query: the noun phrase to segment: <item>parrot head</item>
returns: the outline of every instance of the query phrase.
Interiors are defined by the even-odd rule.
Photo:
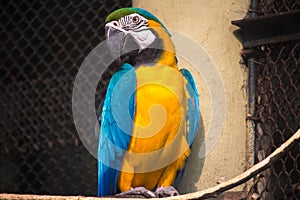
[[[105,33],[109,49],[110,49],[114,57],[131,64],[135,66],[145,63],[154,63],[161,62],[166,65],[173,65],[173,62],[176,62],[174,46],[169,32],[159,19],[149,12],[143,9],[130,7],[131,8],[122,8],[115,11],[108,15],[105,21]]]

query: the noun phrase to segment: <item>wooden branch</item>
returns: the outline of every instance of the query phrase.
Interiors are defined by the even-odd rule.
[[[200,191],[178,196],[164,198],[167,199],[173,200],[182,199],[202,199],[216,196],[227,190],[231,189],[247,181],[255,176],[267,168],[273,163],[283,156],[293,145],[299,142],[300,138],[300,128],[293,136],[278,148],[266,158],[262,161],[258,163],[243,173],[239,175],[234,178],[220,184],[216,186]],[[117,199],[115,198],[107,198],[109,197],[102,198],[94,197],[72,196],[60,196],[38,195],[32,195],[10,194],[0,194],[0,200],[4,199],[15,200],[26,200],[24,199],[33,200],[92,200],[100,200],[98,199],[108,200]],[[155,198],[152,200],[160,200]],[[126,198],[123,199],[126,200]]]
[[[231,179],[216,186],[200,191],[183,195],[176,197],[168,197],[168,199],[202,199],[210,197],[214,197],[219,194],[225,191],[233,188],[247,181],[266,169],[273,163],[283,156],[286,152],[288,152],[290,148],[300,140],[300,129],[298,129],[298,131],[290,138],[272,153],[266,158],[249,169],[243,173]]]

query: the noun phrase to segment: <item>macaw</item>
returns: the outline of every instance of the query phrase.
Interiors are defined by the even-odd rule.
[[[105,32],[108,46],[112,54],[120,64],[120,68],[114,74],[110,80],[102,108],[99,142],[98,147],[98,196],[113,195],[120,191],[129,194],[147,194],[151,197],[162,195],[177,195],[178,193],[173,186],[175,180],[182,178],[185,162],[190,153],[190,149],[196,135],[200,115],[198,94],[194,80],[190,72],[186,69],[178,69],[174,45],[169,32],[159,19],[149,12],[143,9],[130,7],[117,10],[108,15],[105,21]]]

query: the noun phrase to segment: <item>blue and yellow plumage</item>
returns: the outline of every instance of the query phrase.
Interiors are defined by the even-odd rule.
[[[102,110],[98,154],[98,195],[102,196],[115,194],[119,190],[123,192],[138,187],[143,187],[149,190],[153,190],[171,186],[174,182],[175,178],[182,175],[177,172],[183,169],[196,133],[200,114],[198,94],[193,78],[189,71],[185,69],[178,70],[174,46],[169,32],[166,28],[154,15],[140,8],[122,8],[110,14],[106,19],[106,36],[112,53],[122,66],[112,77],[109,84]]]

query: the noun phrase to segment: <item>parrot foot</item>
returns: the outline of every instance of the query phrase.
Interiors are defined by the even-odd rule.
[[[155,193],[143,187],[137,187],[135,188],[131,188],[130,190],[114,195],[117,197],[125,197],[139,195],[143,196],[147,198],[154,198],[156,197]]]
[[[172,186],[164,187],[160,186],[162,187],[157,188],[156,192],[154,193],[156,193],[156,197],[160,197],[161,198],[165,197],[176,196],[180,195],[178,191]]]

